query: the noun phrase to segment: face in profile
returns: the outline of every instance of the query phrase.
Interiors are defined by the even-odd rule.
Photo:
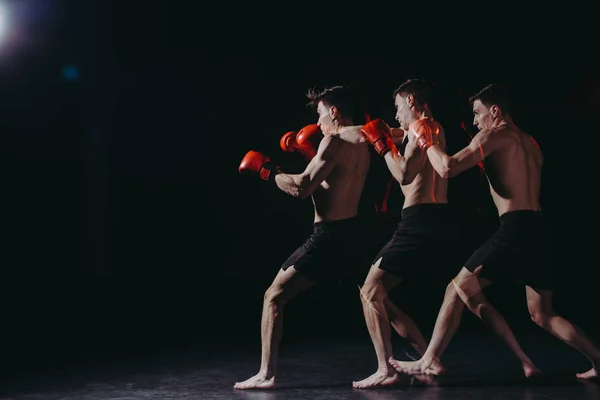
[[[326,105],[322,102],[319,102],[317,107],[318,119],[317,124],[321,130],[325,135],[334,133],[335,130],[333,118],[333,114],[334,108]]]
[[[491,111],[491,108],[489,108],[485,105],[478,99],[473,102],[473,112],[474,116],[473,125],[477,127],[479,130],[492,128],[494,125],[494,118]]]
[[[410,121],[411,123],[411,118],[412,114],[406,97],[402,97],[399,93],[395,99],[396,114],[395,118],[398,122],[401,129],[408,132]]]

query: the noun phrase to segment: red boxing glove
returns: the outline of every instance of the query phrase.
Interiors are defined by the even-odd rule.
[[[397,149],[392,139],[390,127],[381,119],[376,119],[363,126],[364,127],[360,131],[363,137],[372,144],[379,155],[384,156],[389,151],[393,151],[397,153]]]
[[[281,149],[285,152],[294,152],[296,149],[298,145],[297,146],[296,138],[297,132],[293,131],[292,131],[286,133],[281,137],[280,141],[280,145]]]
[[[243,158],[239,166],[239,172],[244,175],[256,175],[266,181],[274,181],[276,173],[279,173],[279,167],[272,163],[270,159],[262,153],[251,150]]]
[[[323,137],[322,131],[320,129],[317,124],[313,124],[304,127],[297,133],[296,139],[298,146],[302,149],[301,153],[310,161],[316,154],[320,142]]]
[[[418,146],[425,152],[434,145],[439,144],[439,140],[438,137],[440,132],[439,125],[431,118],[423,118],[412,122],[409,126],[409,130],[413,132],[417,140]]]
[[[322,137],[322,133],[317,124],[313,124],[302,128],[296,135],[296,132],[289,132],[283,135],[280,141],[280,145],[283,151],[288,152],[292,152],[296,151],[302,154],[309,162],[316,154],[318,145]]]

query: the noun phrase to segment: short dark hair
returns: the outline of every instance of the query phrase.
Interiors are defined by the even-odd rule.
[[[474,95],[469,98],[469,101],[472,105],[476,100],[480,100],[486,107],[490,107],[493,105],[497,105],[501,110],[503,114],[510,115],[512,111],[512,106],[510,96],[507,87],[501,84],[490,84],[482,89]]]
[[[401,96],[410,94],[413,95],[417,102],[422,105],[428,104],[430,100],[430,93],[434,84],[433,82],[425,79],[408,79],[403,83],[395,90],[393,94],[393,98],[395,99],[397,95]]]
[[[358,124],[364,122],[366,112],[363,100],[356,90],[348,86],[340,86],[327,87],[321,92],[311,89],[307,94],[309,101],[309,105],[315,108],[317,107],[320,101],[329,106],[335,106],[342,117],[352,119],[353,123]]]

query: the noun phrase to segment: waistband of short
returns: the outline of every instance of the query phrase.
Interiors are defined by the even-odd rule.
[[[342,228],[348,226],[352,226],[358,223],[361,219],[360,215],[356,215],[356,216],[344,219],[334,220],[329,220],[321,221],[313,223],[314,228],[331,228],[335,229]]]
[[[449,203],[424,203],[410,206],[402,210],[401,215],[402,219],[413,217],[419,215],[434,215],[442,213],[448,213],[451,209]]]
[[[529,210],[517,210],[513,211],[510,211],[503,214],[499,217],[500,225],[516,223],[522,221],[532,221],[543,220],[544,216],[543,211]]]

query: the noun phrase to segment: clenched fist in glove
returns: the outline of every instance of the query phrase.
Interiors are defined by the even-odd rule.
[[[317,124],[309,125],[301,129],[298,133],[294,132],[289,132],[282,136],[280,143],[282,150],[286,152],[292,152],[296,151],[302,154],[309,162],[316,154],[318,145],[323,136],[322,133]]]
[[[252,175],[257,176],[266,181],[274,181],[276,173],[279,173],[279,167],[272,163],[270,158],[259,152],[251,150],[243,158],[239,166],[239,172],[244,175]]]
[[[372,144],[379,155],[384,156],[389,150],[397,153],[397,149],[393,141],[390,127],[381,119],[376,119],[363,126],[361,133],[364,138]]]
[[[439,144],[439,138],[438,138],[440,131],[439,126],[433,119],[429,118],[424,118],[411,122],[408,129],[414,133],[417,141],[418,146],[425,152],[434,145]]]

